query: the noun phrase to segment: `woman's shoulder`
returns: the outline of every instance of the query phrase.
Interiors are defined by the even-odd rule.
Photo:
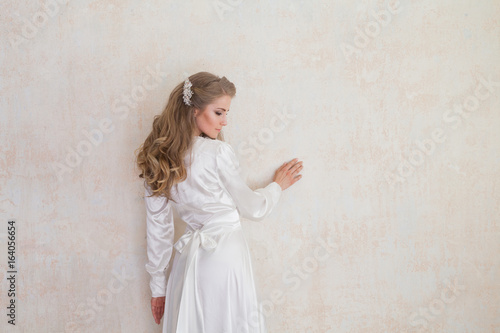
[[[196,137],[197,143],[199,148],[198,150],[199,152],[208,153],[214,155],[215,155],[226,152],[233,149],[231,145],[227,142],[215,139],[208,138],[202,137]]]
[[[197,140],[195,150],[198,156],[202,157],[203,162],[208,166],[213,166],[217,169],[226,170],[224,171],[228,173],[233,172],[233,169],[238,169],[239,165],[239,162],[235,152],[232,146],[227,142],[215,139],[205,138],[200,137],[200,139],[195,139]]]

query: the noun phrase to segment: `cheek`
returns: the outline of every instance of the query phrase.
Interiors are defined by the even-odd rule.
[[[207,115],[203,117],[203,124],[206,126],[212,126],[217,123],[215,122],[217,121],[216,117],[210,116],[211,115]]]
[[[216,124],[217,120],[217,117],[215,116],[210,116],[208,117],[207,118],[207,123],[211,125],[212,125]]]

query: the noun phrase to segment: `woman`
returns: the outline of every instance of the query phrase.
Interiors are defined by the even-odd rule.
[[[153,317],[158,325],[164,315],[163,332],[208,333],[235,332],[266,332],[257,299],[249,250],[241,228],[240,217],[258,221],[262,220],[273,210],[279,199],[282,191],[291,186],[301,178],[302,163],[295,159],[282,165],[275,173],[273,182],[263,188],[251,190],[239,176],[239,162],[232,147],[224,141],[221,130],[226,124],[231,101],[236,92],[235,86],[224,77],[220,78],[208,72],[201,72],[191,76],[175,87],[162,114],[154,118],[152,131],[139,149],[137,162],[145,182],[145,200],[147,215],[147,249],[148,261],[145,267],[151,276],[150,287],[152,293],[151,306]],[[173,207],[187,225],[186,231],[174,245],[174,238]],[[165,275],[173,249],[176,250],[168,283]]]

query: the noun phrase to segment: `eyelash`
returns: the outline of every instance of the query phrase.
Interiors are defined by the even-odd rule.
[[[219,116],[223,114],[221,112],[217,112],[215,113]],[[226,114],[227,116],[229,112],[226,112]]]

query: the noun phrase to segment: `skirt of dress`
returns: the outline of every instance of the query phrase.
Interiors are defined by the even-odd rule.
[[[184,234],[176,244],[176,252],[174,257],[172,269],[167,285],[165,307],[163,319],[163,333],[266,333],[264,318],[257,298],[249,249],[239,222],[229,231],[212,233],[203,231],[205,227],[198,231],[192,230]]]

